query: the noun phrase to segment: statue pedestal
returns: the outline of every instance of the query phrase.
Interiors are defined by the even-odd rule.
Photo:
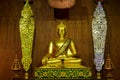
[[[43,79],[41,80],[46,79],[91,79],[92,77],[92,73],[90,68],[35,68],[35,75],[36,79],[34,80],[38,80]]]

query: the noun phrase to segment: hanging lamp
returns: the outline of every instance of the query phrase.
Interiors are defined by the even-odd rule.
[[[64,9],[73,7],[75,4],[76,0],[48,0],[48,2],[49,6],[53,8]]]

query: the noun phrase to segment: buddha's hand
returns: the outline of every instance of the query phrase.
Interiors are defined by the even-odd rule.
[[[47,59],[43,58],[45,59],[42,59],[42,64],[45,65],[47,64]]]

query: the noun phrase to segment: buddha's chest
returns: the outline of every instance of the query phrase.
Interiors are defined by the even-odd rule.
[[[63,41],[57,41],[54,43],[56,48],[58,49],[63,46],[64,46],[65,42],[65,40],[61,40]]]

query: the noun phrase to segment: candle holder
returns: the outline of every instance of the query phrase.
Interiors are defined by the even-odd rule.
[[[19,73],[21,69],[21,67],[18,59],[17,54],[16,55],[11,66],[11,68],[14,73],[13,79],[20,79]]]
[[[109,54],[108,53],[107,58],[105,64],[105,69],[107,74],[106,75],[107,80],[108,79],[112,79],[113,78],[113,74],[111,72],[114,68],[114,66],[111,59]]]

